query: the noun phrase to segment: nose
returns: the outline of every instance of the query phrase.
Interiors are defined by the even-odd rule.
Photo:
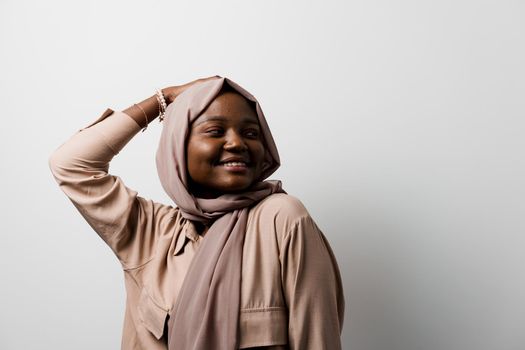
[[[239,152],[247,150],[247,146],[243,137],[238,133],[234,131],[231,131],[227,133],[226,137],[226,141],[224,145],[224,149],[230,151],[235,151]]]

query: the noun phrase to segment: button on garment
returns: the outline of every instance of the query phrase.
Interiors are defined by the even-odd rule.
[[[109,163],[140,130],[140,126],[126,114],[108,109],[98,119],[78,131],[53,152],[49,160],[51,170],[58,184],[84,218],[113,251],[121,263],[124,272],[127,297],[121,349],[167,350],[165,328],[167,317],[174,305],[192,259],[206,235],[200,236],[192,222],[182,217],[178,208],[143,198],[136,191],[125,186],[121,178],[109,173]],[[250,348],[308,350],[341,349],[340,339],[344,312],[344,300],[339,270],[333,253],[325,237],[298,198],[282,193],[277,193],[267,197],[250,209],[243,248],[240,319],[240,348]]]

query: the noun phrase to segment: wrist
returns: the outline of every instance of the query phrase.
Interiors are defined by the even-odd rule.
[[[177,92],[175,87],[167,87],[169,88],[164,88],[160,90],[162,93],[165,99],[167,105],[171,104],[175,99],[177,95]]]

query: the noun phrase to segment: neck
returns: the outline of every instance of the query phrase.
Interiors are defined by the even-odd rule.
[[[196,197],[206,199],[213,199],[219,197],[222,193],[204,188],[201,187],[194,184],[195,183],[190,183],[189,188],[190,193],[194,195]]]
[[[220,196],[221,194],[216,192],[210,191],[194,191],[192,192],[195,197],[206,199],[214,199]]]

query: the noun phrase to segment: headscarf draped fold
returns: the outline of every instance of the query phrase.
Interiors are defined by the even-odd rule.
[[[228,78],[220,77],[214,79],[196,83],[184,91],[167,107],[158,149],[155,157],[159,178],[164,189],[180,210],[183,218],[211,225],[191,263],[173,309],[170,313],[168,325],[168,350],[238,350],[239,341],[238,328],[240,305],[240,290],[243,246],[249,208],[272,193],[285,192],[279,180],[264,180],[280,167],[280,160],[276,146],[259,103],[249,92]],[[226,83],[235,91],[254,103],[265,147],[265,163],[261,177],[242,193],[226,193],[211,199],[195,197],[189,190],[186,156],[186,146],[192,123],[220,93]]]

